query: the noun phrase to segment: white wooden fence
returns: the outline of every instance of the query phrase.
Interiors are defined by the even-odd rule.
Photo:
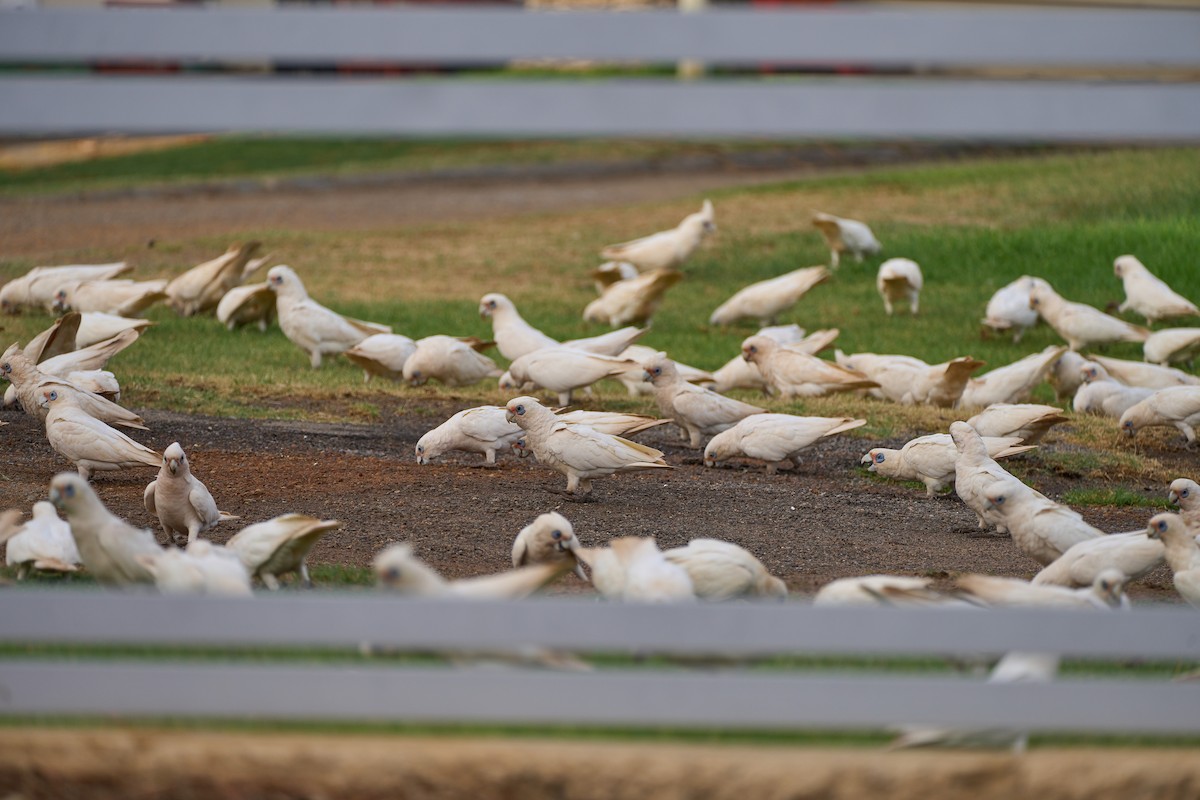
[[[160,597],[155,595],[11,589],[0,594],[0,642],[38,644],[154,645],[175,654],[131,660],[111,657],[28,658],[0,657],[0,715],[192,716],[209,718],[383,720],[414,722],[709,727],[758,729],[875,728],[901,723],[1044,731],[1200,733],[1200,683],[1134,678],[1066,678],[1047,684],[989,684],[982,678],[898,672],[837,672],[752,668],[737,661],[779,655],[919,656],[995,654],[1011,651],[1054,652],[1082,659],[1200,661],[1200,614],[1188,609],[1154,608],[1118,613],[1015,610],[816,609],[800,603],[640,607],[561,599],[500,603],[398,599],[379,595],[282,594],[245,599]],[[580,653],[659,654],[683,658],[683,665],[714,655],[721,667],[602,668],[591,672],[555,672],[542,669],[414,666],[381,658],[364,665],[335,665],[294,656],[268,661],[261,653],[276,648],[357,648],[366,643],[385,650],[511,652],[537,647]],[[254,650],[257,660],[225,662],[180,658],[178,647]]]
[[[505,8],[413,8],[137,9],[0,11],[0,64],[33,65],[151,60],[207,69],[265,62],[276,66],[369,63],[436,65],[495,65],[514,59],[571,58],[662,63],[688,58],[715,65],[800,64],[929,70],[1006,66],[1142,70],[1121,80],[974,80],[946,77],[720,77],[688,82],[662,78],[524,80],[512,78],[205,73],[131,76],[0,70],[0,134],[257,130],[316,133],[380,133],[406,135],[827,137],[831,136],[1073,140],[1195,140],[1200,138],[1200,83],[1160,80],[1159,69],[1200,69],[1200,10],[837,5],[783,10],[718,9],[692,14],[669,12],[536,12]]]

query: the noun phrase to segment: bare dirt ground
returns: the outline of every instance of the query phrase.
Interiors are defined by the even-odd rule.
[[[0,783],[9,798],[75,798],[135,800],[165,798],[376,798],[425,799],[597,800],[620,797],[659,800],[742,798],[836,800],[883,797],[893,800],[939,800],[969,796],[975,800],[1086,798],[1093,800],[1190,800],[1200,794],[1200,761],[1180,750],[1064,749],[1035,751],[1022,755],[970,752],[880,752],[876,750],[755,746],[656,745],[523,739],[518,740],[278,734],[274,735],[108,729],[91,731],[0,730]]]

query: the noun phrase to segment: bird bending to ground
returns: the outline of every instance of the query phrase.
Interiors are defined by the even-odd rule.
[[[923,286],[923,275],[918,264],[914,261],[904,258],[891,258],[882,263],[877,274],[876,287],[884,303],[886,312],[890,317],[894,312],[894,304],[901,301],[908,301],[910,313],[915,316],[919,313],[919,299]]]
[[[525,598],[556,580],[575,566],[572,558],[552,563],[527,566],[500,573],[478,577],[449,581],[415,556],[409,543],[401,543],[387,548],[379,553],[373,561],[373,567],[380,587],[411,596],[430,597],[450,597],[479,600],[513,600]]]
[[[110,512],[80,474],[60,473],[50,482],[50,501],[65,513],[82,562],[89,573],[102,585],[125,586],[140,583],[153,583],[153,576],[138,559],[138,555],[152,555],[162,552],[150,531],[133,527]]]
[[[558,419],[554,413],[540,404],[535,398],[525,396],[510,400],[506,406],[506,418],[526,431],[525,441],[540,463],[567,475],[567,493],[590,494],[594,478],[620,473],[653,469],[673,469],[663,460],[661,451],[615,436],[602,433],[584,425],[573,425]]]
[[[87,414],[110,425],[146,430],[143,419],[133,412],[65,378],[47,375],[30,362],[20,351],[11,348],[0,360],[0,374],[11,382],[23,409],[43,422],[49,410],[39,402],[44,391],[51,390],[64,397],[68,397]]]
[[[1171,363],[1178,362],[1191,363],[1200,351],[1200,328],[1169,328],[1152,333],[1146,340],[1143,346],[1145,361],[1167,368]]]
[[[1037,324],[1038,312],[1030,307],[1029,299],[1030,291],[1038,279],[1027,276],[1022,276],[1016,280],[996,291],[988,302],[982,324],[998,332],[1013,331],[1013,344],[1018,343],[1026,330]]]
[[[928,497],[932,497],[955,480],[958,452],[950,434],[932,434],[912,439],[899,449],[873,448],[860,459],[860,463],[868,466],[868,470],[884,477],[900,480],[918,480],[925,484]],[[989,457],[995,459],[1004,458],[1034,449],[1034,446],[1022,446],[1018,438],[983,438]]]
[[[984,529],[994,525],[1002,533],[1007,531],[1003,518],[989,507],[984,494],[987,489],[1007,481],[1018,481],[989,455],[985,441],[978,431],[968,423],[957,421],[950,426],[950,435],[958,454],[955,463],[955,493],[977,516],[979,529]]]
[[[169,303],[176,312],[185,317],[207,312],[216,308],[224,295],[242,283],[245,268],[260,248],[262,243],[252,241],[244,244],[233,244],[221,256],[193,267],[172,279],[164,288]]]
[[[162,464],[158,477],[145,488],[143,498],[146,509],[157,517],[168,539],[178,543],[177,537],[184,536],[189,544],[195,541],[198,535],[216,526],[222,519],[235,517],[220,511],[205,484],[192,475],[186,453],[176,441],[166,448],[162,457]]]
[[[1121,312],[1131,310],[1146,318],[1148,324],[1170,317],[1200,315],[1200,311],[1194,303],[1176,293],[1164,282],[1152,273],[1134,255],[1123,255],[1114,260],[1114,274],[1123,281],[1126,297],[1117,309]]]
[[[219,301],[216,308],[217,319],[231,331],[248,324],[256,324],[260,331],[266,332],[276,313],[276,295],[267,281],[234,287],[226,292]]]
[[[1015,545],[1024,553],[1044,566],[1048,566],[1080,542],[1105,536],[1103,532],[1084,521],[1079,513],[1022,485],[1008,481],[986,488],[984,495],[989,508],[1001,515]]]
[[[751,284],[741,289],[711,313],[709,324],[715,326],[728,326],[742,319],[751,318],[759,320],[760,325],[774,325],[778,315],[795,305],[809,290],[832,277],[829,271],[825,266],[814,266],[795,270],[780,276]]]
[[[403,380],[403,365],[411,355],[416,352],[416,343],[409,337],[397,334],[381,334],[370,336],[345,351],[345,357],[363,369],[364,383],[369,382],[376,375],[396,381]]]
[[[165,289],[167,280],[153,280],[137,282],[130,280],[90,280],[69,282],[60,285],[47,309],[51,314],[72,310],[82,313],[97,312],[134,318],[155,303],[166,298]]]
[[[837,579],[823,586],[815,595],[813,601],[813,606],[861,606],[942,604],[946,599],[933,593],[933,579],[926,578],[886,575],[871,575]]]
[[[20,512],[13,510],[0,514],[0,542],[6,545],[5,559],[7,565],[18,567],[17,580],[24,580],[31,570],[66,573],[77,571],[81,561],[69,524],[59,517],[53,505],[46,501],[39,501],[32,507],[32,518],[23,524],[19,524]]]
[[[1200,385],[1200,378],[1178,369],[1143,362],[1112,358],[1096,354],[1090,356],[1090,360],[1103,366],[1114,379],[1129,386],[1157,389],[1186,385]]]
[[[545,347],[514,360],[507,371],[518,387],[530,382],[547,390],[557,393],[559,405],[564,406],[571,404],[573,392],[578,389],[588,387],[606,378],[619,376],[638,366],[633,360],[601,355],[565,346]]]
[[[701,538],[692,540],[685,546],[664,551],[663,556],[667,561],[682,567],[690,578],[695,596],[701,600],[720,601],[752,597],[785,599],[788,593],[785,582],[771,574],[761,562],[745,549],[732,543],[714,539]]]
[[[763,336],[753,336],[744,341],[742,347],[743,358],[757,366],[770,386],[783,398],[822,396],[829,393],[862,389],[878,388],[878,383],[869,379],[863,373],[852,370],[779,344],[771,338]]]
[[[581,548],[575,551],[576,557],[590,568],[592,584],[606,599],[630,602],[687,602],[695,599],[694,587],[686,569],[667,559],[659,549],[654,538],[628,536],[612,540],[604,548]]]
[[[671,269],[661,269],[648,272],[609,284],[604,290],[601,296],[587,305],[582,316],[584,321],[603,323],[615,328],[625,325],[647,325],[660,306],[666,291],[683,279],[683,272]]]
[[[45,426],[47,438],[55,451],[74,464],[84,482],[89,479],[93,472],[110,471],[141,466],[158,467],[161,463],[161,455],[90,415],[69,395],[62,395],[53,386],[41,390],[40,404],[46,409]]]
[[[642,363],[645,379],[653,384],[656,403],[663,417],[672,419],[688,440],[688,447],[700,448],[702,437],[713,435],[729,429],[749,415],[766,413],[764,409],[729,398],[686,381],[665,353],[660,353]]]
[[[225,547],[203,540],[198,540],[188,544],[186,550],[170,549],[154,554],[139,555],[138,560],[153,576],[156,587],[164,594],[176,594],[222,596],[252,596],[251,579],[249,572],[237,554]]]
[[[287,338],[309,355],[313,369],[320,368],[323,355],[335,355],[343,352],[369,336],[379,333],[391,333],[391,327],[346,317],[331,310],[310,298],[301,279],[288,265],[276,265],[268,271],[268,284],[277,297],[276,305],[280,326]]]
[[[1029,404],[1011,404],[997,403],[986,407],[983,411],[967,420],[967,424],[974,428],[981,436],[1000,437],[1018,436],[1026,444],[1037,444],[1052,427],[1068,421],[1067,417],[1063,416],[1063,409],[1047,405]]]
[[[502,373],[493,360],[479,351],[493,346],[495,342],[485,342],[473,337],[455,337],[443,335],[434,335],[415,341],[416,349],[405,361],[402,372],[404,380],[415,386],[423,385],[430,380],[437,380],[450,387],[471,385],[489,377],[499,377]]]
[[[711,375],[712,384],[708,388],[723,394],[735,388],[760,389],[767,393],[769,387],[761,372],[755,364],[745,360],[740,352]],[[814,355],[832,344],[838,334],[837,329],[818,331],[806,338],[806,331],[795,324],[764,327],[754,335],[769,337],[780,343],[809,354]]]
[[[1185,435],[1187,449],[1196,447],[1196,436],[1195,427],[1200,424],[1200,386],[1184,386],[1158,390],[1148,397],[1128,408],[1122,415],[1119,422],[1120,427],[1128,436],[1134,436],[1138,430],[1148,427],[1175,427]]]
[[[821,233],[830,249],[830,267],[835,270],[839,267],[841,253],[849,252],[860,264],[865,255],[875,255],[882,251],[882,246],[868,226],[864,223],[856,220],[837,217],[823,212],[815,212],[811,223]]]
[[[924,404],[947,408],[952,407],[960,400],[973,372],[986,363],[969,356],[959,357],[933,366],[913,357],[869,354],[857,354],[846,356],[837,350],[837,363],[845,368],[858,370],[877,383],[879,387],[870,391],[873,395],[906,405]]]
[[[300,514],[286,514],[245,528],[228,540],[225,546],[236,552],[251,576],[258,576],[269,589],[276,590],[280,588],[279,577],[296,571],[305,586],[312,586],[305,560],[306,556],[316,542],[328,532],[339,529],[343,523],[336,520],[323,520]]]
[[[1117,570],[1129,580],[1137,580],[1161,564],[1165,556],[1165,549],[1162,543],[1147,536],[1145,529],[1128,533],[1113,534],[1084,540],[1071,546],[1063,554],[1040,571],[1032,580],[1032,585],[1054,585],[1075,588],[1092,586],[1098,576],[1106,570]]]
[[[743,456],[766,461],[766,474],[775,475],[780,463],[789,462],[798,467],[801,454],[822,438],[852,430],[866,425],[866,420],[847,417],[807,417],[784,414],[764,413],[746,417],[732,427],[714,436],[705,449],[704,466],[713,467],[719,462],[738,456]]]
[[[105,264],[85,265],[43,266],[36,267],[25,274],[0,286],[0,311],[7,314],[16,314],[23,308],[46,308],[52,304],[60,286],[71,282],[93,280],[108,280],[116,278],[133,269],[125,262],[114,262]]]
[[[631,263],[639,270],[646,271],[679,267],[693,254],[707,234],[716,231],[713,206],[710,201],[705,200],[700,211],[689,215],[674,228],[634,240],[605,247],[600,253],[604,258]]]
[[[961,408],[983,408],[998,403],[1020,403],[1027,399],[1036,386],[1042,382],[1058,360],[1067,352],[1064,346],[1049,346],[1038,353],[1032,354],[1012,363],[995,369],[969,380],[960,397],[957,405]]]
[[[1080,369],[1083,382],[1076,392],[1072,402],[1072,408],[1077,413],[1087,413],[1119,419],[1126,410],[1154,393],[1155,389],[1128,386],[1112,378],[1104,367],[1094,361],[1084,362]]]

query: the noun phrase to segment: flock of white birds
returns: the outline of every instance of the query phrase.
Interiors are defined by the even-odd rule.
[[[116,429],[145,429],[141,417],[119,405],[120,383],[105,367],[109,358],[137,340],[149,323],[136,315],[160,300],[185,316],[213,313],[230,328],[253,323],[266,330],[272,318],[317,369],[325,356],[344,354],[372,377],[463,386],[491,378],[515,395],[506,405],[464,409],[420,438],[414,452],[421,465],[450,450],[479,453],[492,465],[500,454],[528,455],[566,476],[566,495],[589,500],[594,479],[632,471],[673,469],[661,451],[626,437],[672,423],[710,467],[733,457],[759,460],[770,475],[824,438],[864,426],[867,420],[774,413],[723,394],[734,388],[757,388],[786,399],[855,391],[898,403],[977,409],[975,416],[894,449],[872,448],[861,461],[879,476],[924,482],[930,496],[950,485],[985,527],[1009,533],[1016,548],[1045,566],[1033,581],[965,575],[951,592],[936,591],[928,579],[881,575],[835,581],[818,592],[816,603],[971,603],[983,605],[1121,606],[1124,586],[1166,561],[1184,600],[1200,607],[1200,486],[1184,478],[1170,484],[1169,495],[1183,513],[1155,515],[1144,530],[1108,535],[1007,472],[999,462],[1033,448],[1051,427],[1069,418],[1062,408],[1024,403],[1035,386],[1049,378],[1061,396],[1073,394],[1073,411],[1110,416],[1130,435],[1147,426],[1175,426],[1193,448],[1200,416],[1200,379],[1169,364],[1189,360],[1200,347],[1200,328],[1149,330],[1058,295],[1044,278],[1022,277],[991,297],[983,323],[1015,338],[1042,318],[1067,342],[972,378],[981,362],[967,356],[932,365],[911,356],[836,352],[833,362],[816,355],[835,343],[837,330],[807,332],[775,321],[814,287],[828,280],[846,253],[860,261],[883,248],[865,223],[817,213],[812,223],[829,244],[831,267],[807,267],[743,288],[711,313],[713,326],[757,319],[763,326],[722,369],[706,373],[637,343],[682,266],[715,226],[713,206],[707,201],[673,229],[603,249],[608,262],[593,272],[599,296],[583,314],[618,329],[592,338],[559,342],[531,325],[502,293],[483,295],[478,311],[493,324],[493,341],[439,334],[414,341],[382,325],[342,316],[310,298],[299,275],[286,265],[271,266],[263,283],[246,283],[269,259],[257,257],[258,243],[243,244],[170,280],[129,281],[125,263],[40,267],[0,287],[4,312],[41,308],[61,315],[45,332],[4,352],[0,369],[11,384],[4,400],[42,418],[50,447],[78,470],[53,477],[49,503],[37,503],[28,522],[17,509],[0,517],[0,541],[7,540],[7,560],[23,577],[31,570],[74,572],[82,566],[103,585],[155,584],[166,592],[249,594],[255,577],[274,590],[289,572],[309,584],[305,555],[337,522],[292,513],[244,528],[222,547],[199,537],[232,516],[220,510],[177,442],[159,454]],[[574,569],[608,599],[651,601],[787,596],[786,587],[743,547],[707,538],[661,553],[653,538],[622,538],[595,549],[581,546],[565,516],[542,514],[515,538],[512,571],[449,583],[402,545],[383,550],[374,561],[380,586],[414,594],[522,598]],[[168,545],[110,513],[88,482],[93,473],[143,467],[160,469],[145,491],[145,506],[160,522]],[[1129,255],[1114,262],[1130,309],[1152,322],[1200,312]],[[548,392],[561,407],[602,379],[618,379],[633,394],[652,394],[662,417],[557,408],[538,399]],[[924,279],[916,261],[894,257],[880,264],[876,284],[888,314],[901,302],[917,315]],[[1089,348],[1118,340],[1144,342],[1145,363],[1081,354]],[[506,372],[481,351],[494,346],[511,363]]]

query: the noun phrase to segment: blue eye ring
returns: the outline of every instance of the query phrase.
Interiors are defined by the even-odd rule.
[[[874,457],[875,463],[883,463],[885,460],[885,454],[881,453],[877,453]]]
[[[51,391],[48,397],[49,397],[50,400],[56,400],[58,396],[56,391]]]
[[[1156,526],[1158,530],[1164,532],[1167,528],[1167,524],[1165,520],[1161,520],[1163,521],[1158,522]]]
[[[559,530],[554,530],[551,535],[552,535],[552,538],[557,539],[555,540],[562,538],[562,532]]]
[[[75,493],[75,486],[68,484],[64,490],[64,494],[68,497],[73,497]]]
[[[523,405],[518,405],[515,410],[516,415],[522,415],[525,413],[525,409]]]
[[[1189,494],[1190,490],[1186,488],[1179,493],[1179,496],[1183,497],[1187,497]]]
[[[1002,504],[1006,501],[1006,497],[1002,495],[996,498],[994,502],[996,503],[994,504]]]

